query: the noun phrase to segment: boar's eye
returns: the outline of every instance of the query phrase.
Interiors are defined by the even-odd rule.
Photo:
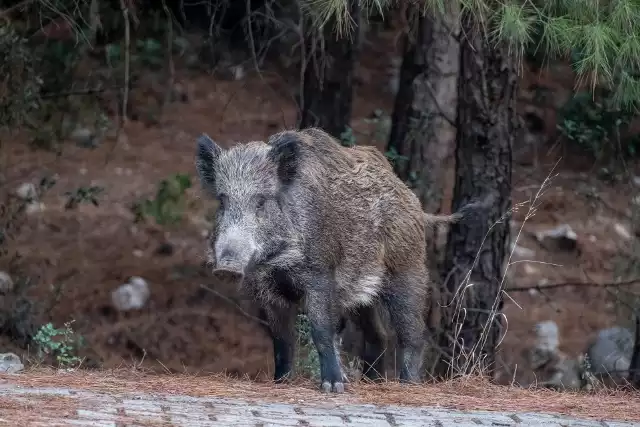
[[[267,200],[266,196],[260,195],[256,197],[256,209],[259,213],[263,211]]]
[[[217,198],[219,205],[218,209],[220,210],[224,210],[226,206],[227,200],[227,195],[222,193],[217,195]]]

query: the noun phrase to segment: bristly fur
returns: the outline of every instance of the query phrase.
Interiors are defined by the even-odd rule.
[[[404,378],[415,378],[421,357],[424,322],[422,315],[428,295],[428,273],[426,265],[425,226],[441,222],[456,222],[460,216],[437,216],[425,214],[417,197],[396,175],[386,157],[374,147],[344,147],[326,132],[316,128],[297,131],[285,131],[272,135],[266,142],[252,141],[223,151],[208,138],[199,141],[197,168],[206,189],[226,203],[224,209],[218,212],[211,242],[211,257],[215,263],[217,247],[241,242],[253,252],[242,282],[246,289],[261,303],[267,314],[274,336],[274,345],[289,347],[286,329],[291,315],[278,311],[289,307],[292,311],[300,303],[305,304],[309,317],[333,329],[339,317],[349,313],[359,316],[371,339],[379,344],[379,340],[370,327],[371,307],[380,301],[385,303],[401,346],[406,350]],[[275,355],[281,366],[286,366],[282,355]],[[328,347],[319,344],[319,353]]]

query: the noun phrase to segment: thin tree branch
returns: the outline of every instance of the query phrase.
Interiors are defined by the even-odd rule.
[[[167,86],[163,103],[161,109],[161,118],[163,118],[166,107],[170,104],[175,82],[175,67],[173,57],[173,18],[165,0],[162,0],[162,6],[167,18],[167,69],[168,77]]]
[[[129,97],[130,62],[130,22],[129,9],[126,3],[126,0],[120,0],[121,11],[124,19],[124,44],[125,42],[124,51],[124,81],[121,118],[121,127],[126,124],[127,118],[127,108]]]
[[[520,292],[532,290],[536,290],[540,291],[560,288],[572,286],[581,287],[608,288],[625,287],[640,284],[640,278],[622,282],[599,283],[593,282],[567,282],[545,285],[539,285],[516,287],[507,288],[505,292]]]
[[[234,301],[226,296],[225,296],[203,284],[201,284],[200,287],[212,293],[223,300],[231,305],[240,313],[246,317],[266,327],[270,327],[267,322],[259,318],[248,313]]]

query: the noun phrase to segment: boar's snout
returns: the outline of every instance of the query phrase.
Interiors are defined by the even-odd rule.
[[[224,281],[237,282],[242,281],[244,274],[241,270],[235,269],[231,269],[222,267],[220,268],[216,268],[213,273],[214,277]]]
[[[219,277],[232,280],[241,280],[247,272],[248,267],[250,262],[254,257],[257,249],[251,240],[243,236],[237,236],[231,235],[224,236],[216,243],[216,267],[213,274]]]

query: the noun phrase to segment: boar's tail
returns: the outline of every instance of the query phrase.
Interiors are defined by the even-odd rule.
[[[423,213],[425,224],[427,228],[432,228],[443,225],[456,223],[465,216],[463,212],[457,212],[450,215],[436,215],[427,213]]]
[[[424,217],[425,225],[429,228],[440,225],[456,223],[471,213],[478,211],[480,209],[484,209],[492,205],[495,199],[495,196],[491,195],[480,201],[476,201],[468,203],[456,212],[450,215],[437,215],[426,213],[424,213]]]

